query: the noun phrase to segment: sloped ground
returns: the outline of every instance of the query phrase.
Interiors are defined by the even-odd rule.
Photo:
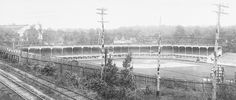
[[[0,100],[24,100],[20,97],[15,93],[7,87],[0,83]]]

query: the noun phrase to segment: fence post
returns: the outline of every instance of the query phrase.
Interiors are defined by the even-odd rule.
[[[18,58],[16,54],[15,53],[14,58],[15,64],[18,60]]]
[[[7,57],[7,61],[9,61],[9,53],[7,51],[6,55]]]
[[[147,86],[147,76],[145,74],[145,86]]]
[[[13,54],[12,57],[12,61],[15,62],[16,58],[15,54]]]
[[[61,62],[60,64],[59,62],[60,68],[60,76],[62,76],[63,71],[62,66]]]
[[[0,56],[2,59],[2,51],[0,49]]]
[[[27,50],[27,55],[26,62],[28,65],[28,60],[29,54],[29,50]]]
[[[9,60],[11,63],[12,59],[12,56],[9,52]]]
[[[175,79],[173,79],[172,84],[173,88],[175,88]]]
[[[3,58],[4,52],[5,51],[1,50],[1,58]]]
[[[18,64],[20,61],[20,56],[18,54],[17,59]]]
[[[72,68],[73,66],[71,62],[71,71],[70,71],[72,75],[73,71],[72,73]]]
[[[205,92],[205,85],[203,81],[202,83],[202,87],[203,95],[204,99],[206,97]]]
[[[15,55],[11,54],[11,62],[13,62],[14,58],[14,56]]]
[[[4,51],[2,49],[1,53],[1,57],[2,59],[4,55]]]
[[[16,55],[15,54],[11,56],[13,56],[12,59],[13,57],[13,61],[14,63],[16,59]]]
[[[12,57],[14,57],[12,53],[10,56],[11,57],[10,60],[12,63],[14,58]]]
[[[184,81],[186,82],[186,90],[188,90],[188,81]]]
[[[82,77],[84,76],[84,67],[79,68],[82,69],[80,71],[82,72],[80,72]]]
[[[18,57],[18,61],[20,64],[22,57],[22,50],[20,50],[20,53]]]

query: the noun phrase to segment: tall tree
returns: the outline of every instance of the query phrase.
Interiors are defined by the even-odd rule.
[[[108,85],[113,86],[117,85],[118,75],[118,69],[115,63],[114,65],[112,62],[112,59],[108,59],[108,61],[105,67],[104,68],[103,79]]]
[[[201,37],[201,33],[199,28],[197,27],[196,26],[193,30],[193,31],[190,35],[191,43],[195,44],[199,42],[199,40]]]
[[[174,39],[178,42],[179,42],[183,39],[187,37],[187,35],[186,35],[184,27],[179,25],[180,26],[176,26],[175,33],[173,35]]]
[[[30,28],[31,29],[26,30],[24,33],[24,37],[27,42],[32,45],[37,45],[39,42],[39,38],[38,40],[39,34],[37,29],[36,31],[36,29],[33,24]]]
[[[126,57],[124,61],[123,62],[123,68],[121,69],[120,84],[120,85],[125,87],[126,88],[133,89],[131,90],[135,89],[135,84],[133,76],[133,72],[132,59],[132,55],[130,52]]]
[[[51,29],[46,29],[43,34],[43,42],[47,43],[48,44],[54,43],[58,40],[56,39],[61,37],[58,35],[57,36],[57,32],[55,30]]]
[[[135,95],[133,94],[136,88],[136,87],[133,74],[133,67],[131,63],[132,63],[132,55],[130,52],[126,57],[124,61],[123,62],[123,67],[120,72],[120,77],[119,81],[120,91],[122,92],[118,92],[121,94],[118,94],[122,97],[127,98],[125,99],[130,98],[134,98],[131,96]]]

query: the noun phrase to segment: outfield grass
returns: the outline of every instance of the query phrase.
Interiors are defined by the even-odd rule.
[[[189,62],[185,61],[173,60],[161,60],[161,70],[160,68],[161,73],[161,77],[175,78],[187,80],[195,80],[202,81],[202,78],[209,78],[210,76],[211,69],[213,66],[212,64],[202,63]],[[157,60],[155,59],[133,59],[133,62],[134,72],[151,75],[155,75],[156,74]],[[233,79],[234,77],[234,72],[236,72],[236,67],[230,66],[222,66],[225,67],[225,79]],[[113,61],[115,62],[118,67],[122,67],[122,63],[123,59],[117,59]],[[97,60],[98,61],[89,61],[89,62],[97,64],[99,64],[102,62]]]

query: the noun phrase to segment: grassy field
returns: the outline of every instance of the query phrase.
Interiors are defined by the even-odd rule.
[[[204,78],[209,78],[210,76],[211,69],[213,66],[212,64],[200,63],[191,62],[174,60],[161,60],[161,77],[175,78],[179,79],[190,80],[200,80],[200,81]],[[155,75],[156,71],[157,64],[157,60],[155,59],[133,59],[133,62],[134,72],[151,75]],[[225,70],[225,79],[233,79],[234,77],[234,72],[236,71],[236,67],[230,66],[224,66]],[[114,60],[114,62],[118,67],[122,67],[122,63],[123,59],[116,59],[118,60]],[[91,63],[101,64],[101,61],[89,61]]]

